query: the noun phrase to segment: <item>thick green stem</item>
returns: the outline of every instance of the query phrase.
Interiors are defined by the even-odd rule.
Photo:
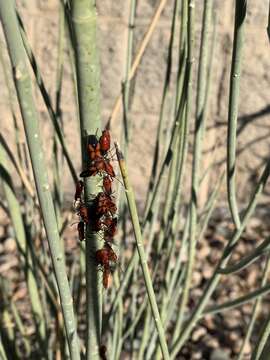
[[[60,242],[56,218],[46,170],[44,155],[42,148],[41,138],[38,126],[38,114],[34,102],[31,85],[31,79],[26,66],[26,57],[20,33],[19,26],[16,14],[14,1],[10,1],[0,0],[0,15],[12,65],[14,80],[25,129],[37,190],[45,227],[49,244],[60,297],[71,358],[76,360],[80,358],[79,346],[78,341],[73,309],[73,303],[68,282],[63,255],[61,251]]]
[[[246,13],[247,0],[235,0],[235,20],[234,37],[232,61],[230,84],[229,110],[228,117],[228,127],[227,150],[227,182],[228,200],[232,217],[236,227],[240,228],[240,220],[237,205],[235,184],[236,166],[236,144],[237,122],[238,110],[239,94],[241,70],[242,51],[244,40],[244,29]]]
[[[97,37],[97,19],[95,1],[91,0],[71,0],[71,12],[74,35],[74,45],[76,64],[77,84],[82,146],[82,154],[83,170],[88,165],[87,147],[88,140],[99,131],[101,131],[100,86],[100,68]],[[86,234],[86,280],[87,302],[87,332],[86,359],[99,359],[99,353],[98,349],[100,344],[102,309],[102,290],[101,273],[97,267],[94,254],[97,249],[102,247],[102,240],[98,235],[94,235],[87,227]],[[98,184],[101,180],[99,176],[93,176],[85,179],[85,202],[89,205],[93,199],[94,195],[100,191]]]

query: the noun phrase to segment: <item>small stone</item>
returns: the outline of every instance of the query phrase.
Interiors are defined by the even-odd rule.
[[[213,330],[215,328],[215,324],[213,318],[213,316],[211,315],[206,315],[204,319],[204,323],[209,330]]]
[[[244,347],[243,352],[245,354],[250,354],[251,352],[251,346],[250,342],[247,342]]]
[[[205,279],[209,279],[212,275],[213,273],[213,269],[209,266],[205,266],[203,269],[203,276]]]
[[[194,285],[198,285],[200,283],[202,276],[200,272],[198,271],[194,271],[193,276]]]
[[[255,271],[250,271],[250,273],[248,275],[246,280],[248,285],[251,286],[255,285],[257,283],[256,279],[257,281],[257,271],[253,270]]]
[[[225,349],[216,349],[212,351],[210,358],[210,360],[230,360],[229,354],[227,353]]]
[[[248,228],[251,228],[249,229],[254,228],[252,229],[256,228],[260,228],[261,226],[262,220],[258,218],[254,217],[250,219],[248,223]]]
[[[214,348],[219,348],[219,343],[217,339],[213,338],[209,338],[207,341],[207,345],[211,348],[216,349]]]
[[[14,238],[9,237],[9,238],[6,239],[4,243],[4,247],[5,251],[9,252],[13,252],[15,251],[17,247],[16,242]]]
[[[201,327],[197,329],[193,332],[192,336],[192,340],[196,342],[203,336],[206,334],[206,329],[202,327]]]
[[[0,238],[1,238],[5,237],[6,231],[4,226],[0,226]]]

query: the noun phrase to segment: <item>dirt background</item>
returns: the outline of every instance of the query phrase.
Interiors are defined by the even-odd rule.
[[[257,177],[265,158],[269,153],[269,125],[270,103],[269,80],[270,75],[269,44],[266,31],[268,16],[268,1],[249,0],[248,5],[248,13],[244,51],[239,110],[239,126],[237,171],[238,195],[240,201],[245,201],[251,185]],[[144,198],[149,176],[161,101],[162,89],[164,83],[173,7],[173,0],[168,0],[161,17],[137,72],[134,83],[130,115],[133,136],[130,148],[129,166],[138,201]],[[109,117],[116,97],[119,93],[124,75],[128,25],[129,1],[98,0],[98,34],[100,46],[102,97],[102,116],[104,124]],[[213,146],[225,140],[228,102],[229,81],[234,19],[234,5],[232,0],[222,1],[215,1],[217,21],[217,40],[213,68],[213,78],[210,111],[207,121],[210,130],[206,133],[207,154],[204,158],[204,166],[208,165],[213,157]],[[57,48],[59,16],[58,18],[58,0],[18,0],[17,4],[24,21],[25,26],[48,90],[54,102],[56,85]],[[65,50],[65,59],[62,106],[64,129],[68,146],[78,171],[80,171],[80,151],[79,136],[74,105],[74,95],[68,51]],[[138,0],[136,15],[134,53],[138,47],[159,2],[152,0]],[[0,84],[1,94],[0,99],[1,131],[13,147],[14,141],[14,134],[6,87],[4,83],[4,74],[0,71]],[[40,114],[40,123],[49,166],[52,150],[52,127],[38,89],[35,88],[36,101]],[[196,1],[196,36],[195,69],[198,61],[200,29],[203,1]],[[61,179],[68,199],[73,192],[72,177],[68,175]],[[112,129],[117,140],[119,135],[117,131],[122,124],[119,116]],[[208,177],[203,186],[202,197],[207,196],[209,183],[214,179]],[[224,160],[224,145],[216,150],[218,162]],[[176,49],[172,68],[176,75]],[[1,44],[4,41],[1,30]],[[194,87],[197,79],[194,75]],[[5,52],[6,60],[9,68],[8,60]]]

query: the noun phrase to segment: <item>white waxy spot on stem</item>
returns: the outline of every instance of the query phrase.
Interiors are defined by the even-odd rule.
[[[23,66],[22,62],[21,64],[20,62],[15,68],[15,77],[18,81],[21,77],[22,79],[23,74],[22,70]]]
[[[47,183],[48,184],[44,184],[43,187],[44,190],[47,191],[49,190],[49,184]]]

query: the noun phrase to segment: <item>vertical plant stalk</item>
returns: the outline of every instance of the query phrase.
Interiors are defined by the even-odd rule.
[[[269,6],[268,15],[268,19],[267,32],[269,41],[270,43],[270,2],[269,0]]]
[[[8,155],[9,159],[13,164],[24,186],[28,192],[31,197],[34,198],[35,194],[34,190],[28,178],[25,173],[21,164],[21,152],[19,143],[20,133],[17,122],[17,119],[15,114],[14,97],[12,93],[12,89],[11,85],[12,79],[10,79],[7,72],[7,68],[5,63],[3,55],[4,51],[4,45],[1,41],[0,46],[0,62],[2,67],[2,71],[4,76],[5,84],[8,91],[8,103],[11,113],[13,120],[15,132],[15,136],[17,148],[17,156],[14,156],[14,154],[11,150],[6,140],[0,134],[0,140],[6,151]]]
[[[160,316],[152,283],[150,274],[147,263],[145,251],[144,252],[142,237],[140,225],[134,196],[133,191],[129,182],[127,171],[124,160],[123,155],[120,151],[117,144],[115,144],[118,161],[125,188],[127,200],[128,204],[133,227],[136,241],[136,244],[140,260],[142,270],[146,287],[151,308],[156,328],[158,332],[159,336],[159,341],[164,360],[168,360],[170,358],[166,341],[165,335]]]
[[[128,28],[128,40],[127,45],[126,64],[125,75],[123,95],[123,106],[124,110],[123,117],[123,133],[124,139],[123,143],[124,147],[124,153],[126,156],[128,144],[130,140],[130,123],[128,120],[128,113],[130,105],[130,85],[129,74],[132,64],[132,56],[134,37],[135,19],[135,15],[137,3],[137,0],[130,0],[130,8]]]
[[[73,309],[73,303],[68,282],[63,255],[61,251],[60,242],[56,218],[51,194],[48,179],[42,147],[41,137],[38,126],[38,114],[34,102],[32,92],[30,75],[26,65],[26,57],[21,37],[15,9],[15,1],[10,1],[0,0],[0,16],[7,44],[12,66],[15,86],[21,111],[33,169],[38,195],[43,217],[46,232],[49,244],[60,297],[70,354],[72,360],[80,359],[79,345],[77,335]]]
[[[180,313],[176,325],[176,329],[180,327],[184,311],[188,298],[189,290],[191,283],[193,266],[195,255],[195,249],[196,243],[195,234],[193,235],[191,230],[196,220],[194,215],[195,215],[197,205],[196,201],[196,197],[194,197],[194,163],[193,165],[192,187],[191,202],[191,211],[190,230],[189,249],[187,269],[181,304],[180,309]],[[192,72],[194,60],[194,26],[195,4],[194,0],[188,0],[188,21],[187,44],[187,96],[186,113],[185,115],[188,120],[191,114],[192,96],[192,84],[193,76]],[[196,137],[196,131],[195,134]]]
[[[5,348],[4,348],[2,339],[1,332],[0,333],[0,355],[1,359],[6,360],[8,360],[5,350]]]
[[[236,197],[235,181],[236,175],[236,145],[238,107],[240,82],[241,70],[242,52],[244,40],[244,33],[246,14],[247,0],[235,0],[235,16],[234,35],[233,50],[231,71],[230,80],[230,90],[229,101],[228,122],[227,149],[227,184],[228,200],[230,209],[235,226],[239,229],[241,222],[239,216]]]
[[[37,334],[39,338],[43,343],[43,351],[45,346],[46,336],[46,329],[44,315],[38,290],[37,277],[32,268],[33,263],[32,254],[29,248],[26,240],[25,225],[22,218],[21,209],[14,190],[11,177],[9,176],[7,158],[1,143],[0,144],[0,172],[3,179],[3,187],[9,210],[10,216],[16,236],[16,240],[20,257],[20,261],[24,269],[32,310],[33,316],[37,330]]]
[[[88,158],[86,150],[89,137],[94,135],[101,130],[100,87],[100,68],[97,37],[97,24],[96,5],[94,0],[71,0],[71,17],[74,35],[74,45],[76,65],[77,85],[80,120],[83,170],[87,167],[88,162]],[[87,227],[86,234],[86,247],[85,251],[86,267],[87,318],[86,359],[98,359],[99,355],[102,315],[102,290],[101,273],[98,271],[94,256],[95,250],[102,247],[102,241],[99,235],[95,234]],[[85,178],[85,201],[87,205],[90,205],[93,198],[99,191],[98,184],[101,179],[97,176]]]
[[[261,333],[258,339],[254,350],[252,353],[251,360],[267,360],[267,358],[269,357],[269,353],[268,351],[267,356],[263,356],[267,354],[263,354],[264,352],[265,347],[267,347],[267,343],[270,333],[270,315],[269,315],[266,320],[262,328]]]
[[[173,54],[173,46],[176,35],[176,27],[177,19],[179,8],[179,0],[174,0],[174,13],[171,26],[171,31],[168,51],[167,58],[167,66],[166,70],[165,81],[163,87],[159,119],[157,130],[155,146],[154,155],[151,171],[151,175],[150,180],[148,186],[147,194],[147,198],[145,204],[145,209],[147,209],[152,196],[156,179],[158,167],[160,160],[163,156],[162,151],[165,152],[166,150],[167,144],[164,144],[164,137],[165,121],[166,117],[165,111],[167,103],[169,96],[169,89],[171,81],[172,58]],[[168,131],[168,127],[167,125],[167,133]]]
[[[74,183],[76,183],[78,179],[74,166],[65,141],[63,133],[57,118],[57,115],[54,110],[51,99],[47,90],[39,68],[27,37],[27,35],[24,29],[22,21],[18,13],[19,22],[21,34],[26,53],[31,64],[36,80],[37,84],[39,88],[43,99],[48,111],[48,113],[52,121],[56,134],[58,138],[63,151],[63,154],[66,160],[72,176]]]
[[[177,173],[175,181],[174,196],[170,217],[172,217],[171,224],[167,224],[167,229],[173,233],[173,242],[175,242],[179,226],[178,216],[181,198],[182,186],[184,174],[186,157],[187,157],[189,128],[190,120],[187,116],[186,109],[187,95],[188,77],[189,75],[187,71],[187,43],[188,21],[188,0],[183,0],[181,6],[181,23],[180,38],[179,55],[178,74],[176,88],[174,112],[178,122],[180,123],[180,138],[179,147],[177,151]]]
[[[54,114],[56,123],[61,130],[63,135],[64,131],[61,106],[62,85],[63,75],[64,42],[65,44],[64,33],[64,12],[63,5],[59,2],[58,11],[58,36],[57,59],[56,81],[55,102],[55,109]],[[57,218],[58,226],[61,230],[63,223],[62,215],[63,201],[63,189],[62,187],[63,183],[61,174],[63,174],[64,156],[65,158],[64,152],[61,146],[61,143],[58,139],[57,131],[56,131],[54,126],[53,151],[53,195],[55,206],[55,210]],[[65,256],[64,247],[64,240],[61,235],[61,245],[63,249],[63,253]],[[77,178],[73,177],[73,181],[75,182]],[[74,171],[74,167],[72,167],[72,171]],[[65,147],[65,141],[63,141],[64,145]],[[72,285],[71,287],[71,293],[72,291]]]

